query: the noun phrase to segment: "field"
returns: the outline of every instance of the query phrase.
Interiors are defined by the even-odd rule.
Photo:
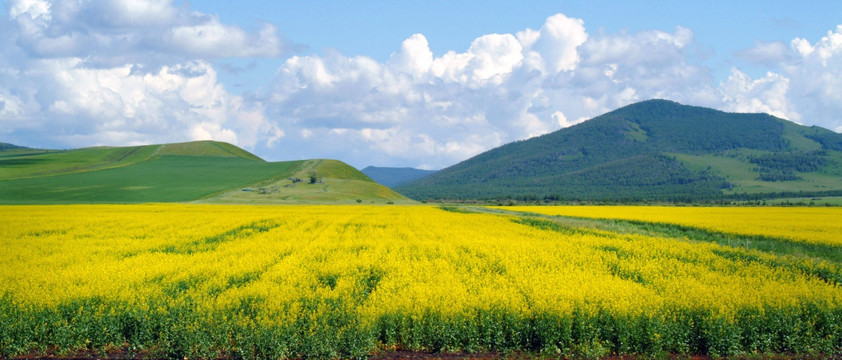
[[[764,236],[814,244],[842,247],[842,212],[837,208],[786,208],[764,207],[760,208],[742,207],[668,207],[646,206],[554,206],[548,207],[532,206],[508,207],[508,210],[539,213],[544,214],[609,219],[633,220],[654,223],[665,223],[681,225],[728,233]]]
[[[358,203],[411,203],[409,199],[375,182],[347,164],[334,160],[307,160],[276,162],[267,162],[248,152],[230,144],[211,141],[193,142],[143,146],[86,148],[66,151],[27,149],[0,149],[0,204],[58,204],[184,202],[258,204]],[[317,184],[293,183],[290,178],[305,179],[314,172],[319,180]]]
[[[697,228],[587,219],[581,212],[574,218],[547,215],[483,208],[443,208],[416,205],[254,206],[153,204],[119,205],[0,206],[0,357],[88,353],[177,358],[255,357],[260,358],[356,358],[400,349],[429,352],[521,352],[590,358],[614,354],[657,356],[668,354],[745,355],[784,353],[830,356],[842,354],[842,273],[839,261],[805,254],[785,254],[716,241],[727,234]],[[794,241],[773,230],[757,240],[811,246],[818,244],[839,253],[840,242],[811,233]],[[804,209],[789,209],[806,228],[835,232],[842,211],[831,209],[830,217],[797,214]],[[656,222],[669,222],[676,208],[652,208]],[[617,218],[634,208],[601,208]],[[760,209],[744,209],[760,221],[766,219]]]

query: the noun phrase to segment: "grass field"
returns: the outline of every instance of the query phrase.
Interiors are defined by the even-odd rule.
[[[713,170],[715,174],[722,177],[734,187],[723,192],[727,194],[735,194],[746,193],[750,194],[765,193],[796,192],[818,192],[842,189],[842,176],[837,167],[830,167],[826,171],[798,173],[802,180],[792,181],[763,181],[758,179],[759,173],[750,170],[755,166],[747,161],[748,156],[764,154],[759,151],[742,150],[738,152],[731,152],[726,156],[709,154],[704,155],[677,154],[673,153],[666,154],[676,158],[693,171]],[[838,164],[842,159],[842,153],[833,151],[829,153],[828,158]]]
[[[176,358],[256,357],[261,358],[355,358],[397,349],[439,352],[517,351],[584,358],[626,353],[656,357],[668,354],[747,355],[786,353],[821,357],[842,355],[842,270],[834,257],[819,259],[720,241],[722,234],[688,227],[522,213],[502,213],[500,209],[367,205],[285,207],[151,204],[137,205],[0,206],[0,356],[119,352],[123,355]],[[835,232],[836,221],[805,216],[805,226]],[[765,241],[805,244],[767,235]],[[606,211],[633,212],[633,208],[601,208]],[[839,243],[819,241],[838,251]]]
[[[211,141],[115,148],[107,147],[60,151],[25,149],[0,150],[0,204],[142,203],[151,202],[183,202],[263,204],[353,203],[411,203],[409,199],[373,181],[349,165],[333,160],[308,160],[281,162],[267,162],[248,152],[230,144]],[[317,174],[317,184],[293,183],[290,178],[306,179],[312,173]]]
[[[146,160],[161,148],[160,144],[147,146],[120,148],[89,148],[70,151],[50,151],[46,150],[40,151],[0,151],[0,180],[22,179],[79,173],[126,166]]]
[[[297,162],[282,162],[270,163],[235,157],[164,156],[136,164],[97,171],[91,171],[43,177],[3,181],[0,187],[0,203],[123,203],[146,202],[182,202],[191,201],[233,188],[246,186],[258,180],[284,172],[295,166]]]

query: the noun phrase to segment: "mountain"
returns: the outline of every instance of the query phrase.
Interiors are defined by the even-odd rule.
[[[415,181],[437,172],[433,170],[424,170],[406,167],[399,168],[395,167],[380,167],[368,166],[360,171],[365,174],[378,183],[391,188],[397,186]]]
[[[278,162],[267,162],[253,154],[228,143],[212,141],[198,141],[183,143],[126,147],[96,147],[62,151],[12,148],[0,150],[0,204],[178,202],[233,203],[353,203],[365,201],[369,203],[404,202],[408,199],[377,183],[347,164],[334,160],[309,160]],[[315,181],[312,185],[306,178],[312,175]]]
[[[819,127],[806,127],[766,114],[730,113],[663,100],[649,100],[624,107],[556,132],[498,147],[412,183],[397,187],[396,191],[415,199],[490,199],[511,198],[574,201],[688,201],[793,196],[842,195],[842,135]]]

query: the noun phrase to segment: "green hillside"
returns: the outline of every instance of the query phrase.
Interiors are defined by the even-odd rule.
[[[410,201],[402,196],[374,182],[362,173],[343,163],[331,160],[306,161],[268,162],[231,144],[212,141],[199,141],[184,143],[127,147],[97,147],[63,151],[28,149],[10,147],[0,150],[0,204],[104,203],[171,202],[188,202],[193,201],[262,203],[317,202],[321,203],[346,202],[350,199],[364,199],[370,202]],[[302,171],[315,173],[322,181],[309,188],[315,192],[317,185],[323,185],[316,196],[293,200],[240,190],[272,183],[291,177],[302,176]],[[241,193],[253,195],[257,198],[231,196]]]
[[[839,165],[842,160],[842,135],[817,127],[805,127],[765,114],[735,114],[662,100],[650,100],[620,108],[577,125],[535,138],[508,144],[481,154],[413,183],[395,189],[412,198],[476,199],[515,198],[534,200],[591,201],[696,201],[842,194],[842,176]]]
[[[0,142],[0,151],[9,150],[25,150],[30,148],[28,148],[12,144]]]

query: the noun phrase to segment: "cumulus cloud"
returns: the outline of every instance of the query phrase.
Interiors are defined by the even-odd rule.
[[[30,88],[28,92],[33,95],[26,101],[39,108],[36,119],[27,114],[30,124],[37,124],[43,131],[56,137],[67,145],[78,146],[153,143],[190,140],[214,139],[252,147],[261,139],[279,135],[280,129],[266,121],[262,109],[245,104],[242,98],[228,94],[216,79],[216,72],[207,62],[197,61],[163,67],[153,72],[139,71],[131,65],[104,69],[82,67],[82,59],[46,59],[38,62],[39,66],[29,74],[30,79],[37,79],[39,85],[50,90]]]
[[[789,79],[778,74],[768,72],[765,77],[758,79],[752,79],[744,73],[734,67],[729,77],[722,87],[724,110],[747,113],[767,113],[782,118],[798,122],[801,116],[792,109],[787,95],[789,88]]]
[[[306,134],[307,138],[327,137],[355,150],[341,153],[345,159],[355,164],[447,166],[499,145],[568,127],[615,108],[651,98],[665,98],[684,103],[738,112],[763,112],[798,122],[835,129],[842,127],[838,114],[842,113],[842,58],[842,26],[814,43],[797,38],[788,46],[783,42],[761,43],[735,54],[753,64],[770,68],[763,77],[754,78],[735,66],[726,80],[717,83],[692,30],[680,26],[670,31],[651,31],[588,34],[583,21],[560,14],[550,16],[538,30],[526,29],[515,34],[490,34],[477,37],[464,52],[451,51],[434,57],[427,39],[421,34],[411,35],[384,64],[363,56],[349,57],[335,53],[290,58],[279,70],[266,97],[269,118],[276,119],[282,128],[300,128],[292,134]]]
[[[283,130],[267,121],[262,103],[228,93],[208,59],[231,57],[260,57],[281,55],[285,48],[275,26],[266,24],[253,34],[235,26],[221,24],[216,16],[195,12],[166,0],[102,0],[55,2],[40,0],[17,0],[9,2],[8,18],[0,23],[9,35],[0,40],[0,134],[6,140],[33,146],[64,147],[143,144],[204,139],[228,141],[245,147],[274,146],[286,135]]]
[[[374,163],[385,155],[387,165],[401,165],[443,167],[507,142],[533,137],[575,124],[595,115],[635,101],[656,97],[667,97],[679,100],[702,96],[711,101],[720,99],[707,69],[691,64],[694,40],[691,30],[680,28],[671,33],[657,31],[589,36],[582,21],[559,14],[549,17],[538,30],[527,29],[516,34],[488,34],[476,38],[464,52],[451,51],[434,57],[423,34],[415,34],[406,39],[388,61],[381,63],[363,56],[349,57],[338,53],[291,57],[280,67],[267,96],[267,117],[278,121],[280,127],[303,129],[290,134],[339,137],[356,151],[343,153],[346,160],[361,166]]]
[[[584,27],[584,22],[580,19],[569,18],[562,14],[557,14],[548,18],[542,28],[536,32],[530,29],[521,32],[520,37],[528,51],[533,51],[538,54],[543,61],[544,68],[547,72],[554,73],[573,70],[579,61],[579,57],[577,48],[585,42],[588,37]]]
[[[787,48],[779,44],[773,45],[761,43],[742,52],[742,54],[760,54],[765,56],[757,56],[772,68],[765,76],[754,79],[737,69],[732,70],[731,76],[722,84],[723,108],[739,111],[756,111],[765,112],[801,123],[820,126],[838,131],[842,126],[842,84],[842,26],[841,24],[814,43],[802,38],[793,39]]]
[[[73,2],[51,2],[44,0],[15,0],[10,2],[9,17],[17,27],[17,44],[28,52],[30,56],[44,58],[78,57],[85,58],[94,63],[118,64],[130,59],[136,61],[173,61],[200,57],[205,59],[235,57],[276,57],[284,54],[288,47],[277,34],[277,27],[264,23],[256,33],[250,33],[240,27],[222,24],[216,16],[191,11],[185,7],[175,7],[171,0],[96,0]]]
[[[265,87],[233,96],[220,81],[212,61],[227,58],[287,57],[289,48],[274,24],[258,24],[255,31],[224,23],[217,16],[189,10],[189,4],[163,0],[94,0],[55,2],[43,0],[9,0],[7,18],[0,19],[0,61],[0,137],[32,146],[60,144],[64,146],[117,145],[207,139],[230,141],[270,159],[337,158],[355,165],[445,167],[502,144],[552,132],[636,101],[658,98],[732,111],[768,113],[806,124],[842,130],[842,25],[814,42],[799,38],[789,42],[760,42],[733,55],[766,71],[756,72],[734,67],[727,79],[716,81],[692,30],[687,28],[611,33],[589,33],[583,20],[559,14],[549,16],[542,25],[513,33],[484,34],[464,48],[435,56],[424,34],[413,34],[397,45],[387,61],[330,51],[286,58]],[[240,70],[222,63],[219,68],[233,74]]]

